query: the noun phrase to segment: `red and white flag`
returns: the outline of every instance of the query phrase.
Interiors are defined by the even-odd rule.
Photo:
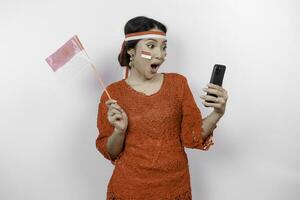
[[[72,59],[75,55],[83,50],[85,50],[84,49],[77,35],[75,35],[70,39],[62,46],[51,55],[48,57],[46,59],[47,62],[53,70],[55,72],[59,69],[65,64]]]
[[[55,73],[56,77],[61,81],[70,83],[70,81],[81,75],[83,71],[87,69],[89,65],[95,70],[96,76],[109,98],[111,98],[106,89],[101,78],[94,65],[91,61],[77,35],[75,35],[46,59],[46,61]]]

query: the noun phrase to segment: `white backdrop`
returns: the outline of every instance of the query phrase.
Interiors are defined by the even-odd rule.
[[[193,199],[198,200],[267,200],[300,200],[300,167],[299,88],[300,5],[298,0],[195,0],[115,1],[87,0],[83,1],[59,0],[44,1],[32,0],[25,1],[9,0],[0,2],[0,51],[1,55],[0,88],[1,93],[0,112],[1,121],[0,136],[0,200],[63,200],[104,199],[107,185],[114,166],[98,152],[95,146],[95,140],[98,134],[96,126],[97,109],[102,89],[91,69],[86,70],[69,88],[60,84],[55,78],[54,73],[44,59],[75,34],[77,34],[100,72],[106,85],[123,78],[124,72],[116,60],[124,37],[123,28],[126,22],[134,16],[144,15],[158,20],[168,26],[168,59],[161,67],[159,72],[175,72],[187,76],[196,101],[205,118],[212,110],[201,103],[200,95],[205,93],[201,90],[209,80],[213,65],[218,62],[227,66],[223,84],[229,95],[225,114],[218,123],[214,138],[215,145],[207,152],[187,148],[191,174]]]

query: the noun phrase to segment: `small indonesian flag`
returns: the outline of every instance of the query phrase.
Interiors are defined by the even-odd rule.
[[[84,49],[82,45],[79,40],[78,36],[76,35],[70,39],[61,47],[57,50],[53,54],[46,58],[47,63],[48,63],[53,70],[54,72],[61,68],[61,67],[73,58],[74,56],[75,55],[80,52]]]
[[[47,58],[46,57],[46,61],[55,73],[55,76],[61,81],[65,83],[70,83],[70,81],[75,79],[79,77],[84,71],[88,69],[89,66],[92,66],[100,83],[108,96],[111,100],[111,98],[106,89],[101,78],[94,65],[91,61],[89,57],[79,39],[77,35],[75,35],[70,39],[62,46]]]
[[[141,57],[145,58],[150,60],[151,58],[151,53],[146,51],[141,51]]]

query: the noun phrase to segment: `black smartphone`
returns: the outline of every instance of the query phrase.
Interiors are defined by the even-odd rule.
[[[222,86],[224,76],[226,68],[226,66],[224,65],[219,64],[215,64],[211,75],[210,82],[211,83],[215,84],[216,85]],[[212,96],[217,97],[217,95],[211,94],[207,92],[207,95],[211,95]],[[210,101],[206,100],[206,102],[210,103],[214,103],[214,101]],[[207,107],[206,105],[205,107]]]

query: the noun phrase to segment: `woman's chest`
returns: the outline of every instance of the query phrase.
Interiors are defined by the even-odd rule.
[[[143,84],[135,85],[127,83],[132,89],[139,93],[141,93],[147,96],[150,96],[154,94],[159,92],[163,85],[163,81],[161,80],[162,81],[157,81],[153,83],[149,84]]]
[[[179,125],[181,118],[181,105],[179,101],[174,96],[170,96],[168,93],[164,95],[158,95],[157,98],[151,98],[151,100],[145,100],[141,101],[137,100],[132,100],[132,104],[126,105],[127,114],[128,114],[129,125],[129,129],[138,130],[145,130],[142,132],[161,132],[164,130],[169,130]]]
[[[138,92],[141,93],[146,94],[144,95],[150,96],[156,93],[160,90],[160,86],[155,84],[148,86],[142,86],[138,87],[140,86],[134,87],[133,85],[133,89]]]

